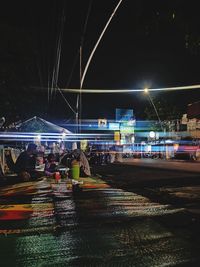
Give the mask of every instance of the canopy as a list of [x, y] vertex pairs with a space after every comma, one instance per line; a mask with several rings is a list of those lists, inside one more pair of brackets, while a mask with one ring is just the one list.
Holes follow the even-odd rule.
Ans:
[[21, 132], [29, 132], [48, 133], [64, 133], [68, 134], [72, 133], [68, 130], [64, 128], [52, 123], [41, 118], [36, 116], [34, 116], [34, 117], [27, 120], [16, 125], [16, 128]]

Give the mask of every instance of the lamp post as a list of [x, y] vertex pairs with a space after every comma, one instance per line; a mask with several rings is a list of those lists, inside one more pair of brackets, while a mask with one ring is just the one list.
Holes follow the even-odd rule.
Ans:
[[[152, 105], [157, 116], [158, 120], [159, 121], [162, 132], [164, 133], [164, 131], [162, 123], [157, 110], [155, 104], [154, 105], [153, 100], [150, 95], [148, 88], [145, 88], [144, 91], [145, 94], [147, 94], [151, 104], [152, 104]], [[165, 152], [165, 158], [168, 159], [168, 149], [166, 145]]]
[[150, 95], [148, 88], [144, 88], [144, 92], [148, 97], [150, 101], [150, 102], [152, 105], [156, 114], [162, 131], [163, 133], [163, 128], [162, 123], [157, 110], [155, 104], [154, 105], [153, 100]]

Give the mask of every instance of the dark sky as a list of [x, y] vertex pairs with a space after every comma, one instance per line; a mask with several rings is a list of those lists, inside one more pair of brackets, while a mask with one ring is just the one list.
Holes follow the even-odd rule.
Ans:
[[[0, 116], [16, 119], [26, 118], [36, 115], [50, 119], [66, 120], [74, 116], [59, 92], [53, 92], [48, 101], [48, 89], [34, 89], [38, 88], [48, 88], [52, 81], [53, 73], [56, 69], [58, 57], [57, 51], [59, 36], [61, 41], [60, 66], [58, 76], [53, 82], [61, 88], [79, 88], [79, 49], [82, 39], [83, 43], [83, 69], [92, 50], [109, 17], [117, 4], [119, 0], [66, 0], [42, 1], [36, 0], [22, 1], [5, 1], [4, 5], [0, 12], [0, 31], [1, 35], [0, 50], [0, 76], [2, 104], [0, 110]], [[142, 88], [147, 84], [154, 88], [159, 87], [180, 86], [194, 84], [199, 84], [200, 34], [200, 21], [198, 11], [198, 1], [168, 0], [164, 1], [134, 0], [124, 0], [116, 13], [95, 53], [88, 70], [84, 83], [82, 88], [107, 88], [111, 89], [124, 88]], [[83, 110], [83, 118], [96, 118], [103, 117], [114, 118], [116, 108], [132, 108], [138, 117], [144, 117], [144, 109], [149, 104], [146, 98], [141, 92], [137, 94], [99, 95], [87, 94], [83, 96], [82, 106]], [[200, 99], [199, 91], [179, 92], [170, 93], [160, 93], [152, 97], [167, 100], [169, 105], [177, 105], [184, 111], [187, 104]], [[64, 93], [65, 97], [75, 109], [76, 95]], [[85, 22], [88, 14], [87, 26], [84, 31]]]

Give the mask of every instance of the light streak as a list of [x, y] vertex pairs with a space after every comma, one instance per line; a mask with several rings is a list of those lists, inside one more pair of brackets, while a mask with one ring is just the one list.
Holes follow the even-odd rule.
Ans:
[[[99, 93], [103, 94], [122, 93], [129, 93], [144, 92], [144, 91], [143, 87], [142, 89], [137, 88], [135, 89], [129, 89], [123, 88], [125, 89], [82, 89], [81, 93], [86, 93], [99, 94]], [[164, 91], [174, 91], [185, 90], [200, 89], [200, 84], [196, 85], [182, 86], [172, 87], [156, 88], [152, 88], [148, 89], [149, 92]], [[73, 93], [79, 93], [80, 91], [80, 89], [64, 88], [60, 89], [64, 92]]]
[[[0, 137], [7, 137], [11, 136], [10, 137], [14, 136], [19, 137], [37, 137], [38, 135], [38, 133], [26, 133], [22, 132], [24, 133], [14, 132], [5, 132], [7, 133], [2, 133], [1, 132]], [[104, 134], [106, 133], [102, 134], [96, 133], [97, 134], [93, 133], [86, 133], [76, 134], [72, 133], [70, 134], [66, 134], [65, 136], [66, 138], [71, 136], [75, 137], [73, 136], [94, 136], [97, 135], [95, 136], [103, 135], [101, 136], [106, 135], [111, 135], [109, 134]], [[62, 134], [56, 133], [40, 133], [40, 136], [43, 137], [53, 136], [58, 137], [62, 137]]]
[[[120, 0], [114, 10], [106, 24], [100, 36], [91, 53], [85, 67], [83, 74], [81, 78], [81, 94], [82, 92], [82, 87], [85, 77], [86, 74], [90, 63], [95, 52], [103, 36], [111, 21], [120, 5], [121, 5], [122, 1], [123, 0]], [[80, 88], [79, 91], [80, 93]]]
[[[36, 138], [37, 140], [41, 141], [60, 142], [64, 139], [61, 138], [63, 137], [62, 134], [54, 133], [40, 133], [40, 138], [38, 139], [38, 133], [26, 133], [10, 132], [6, 132], [8, 133], [4, 133], [0, 134], [0, 140], [7, 141], [20, 141], [33, 142]], [[65, 141], [70, 142], [79, 141], [87, 139], [89, 141], [95, 140], [97, 138], [103, 141], [104, 140], [106, 140], [112, 137], [114, 135], [110, 134], [91, 134], [87, 133], [89, 134], [66, 134], [64, 140]]]

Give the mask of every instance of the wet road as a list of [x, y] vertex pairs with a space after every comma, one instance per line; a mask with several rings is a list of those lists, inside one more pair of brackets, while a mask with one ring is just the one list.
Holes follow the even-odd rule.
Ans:
[[[106, 166], [97, 168], [96, 172], [102, 175], [101, 180], [95, 178], [95, 184], [99, 186], [92, 186], [91, 181], [83, 187], [82, 191], [73, 193], [66, 189], [66, 183], [64, 182], [58, 185], [46, 180], [30, 185], [28, 189], [19, 190], [15, 197], [4, 190], [0, 196], [0, 232], [1, 266], [134, 266], [198, 266], [200, 262], [199, 252], [200, 244], [197, 237], [198, 218], [190, 214], [184, 205], [173, 203], [174, 198], [167, 198], [169, 187], [157, 185], [146, 187], [140, 183], [133, 182], [145, 175], [145, 171], [141, 168], [133, 169], [127, 166]], [[9, 204], [8, 211], [19, 219], [11, 220], [1, 211]], [[160, 175], [165, 178], [165, 173], [147, 171], [146, 176], [152, 177]], [[167, 172], [166, 176], [171, 178], [175, 174]], [[175, 176], [181, 178], [185, 175], [179, 173]], [[21, 209], [22, 213], [15, 213]], [[191, 177], [196, 179], [195, 175]], [[164, 197], [162, 197], [165, 188]]]

